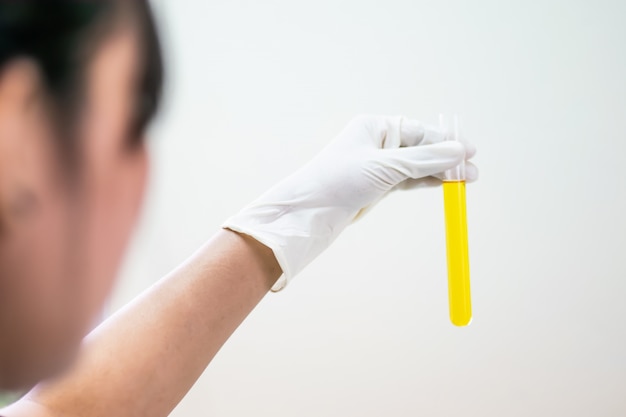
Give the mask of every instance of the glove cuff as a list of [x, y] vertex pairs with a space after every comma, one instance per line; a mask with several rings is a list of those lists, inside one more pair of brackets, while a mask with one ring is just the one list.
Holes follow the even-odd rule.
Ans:
[[284, 289], [287, 285], [289, 281], [293, 276], [284, 252], [278, 243], [244, 226], [233, 223], [234, 217], [226, 221], [222, 226], [222, 228], [230, 230], [237, 233], [248, 235], [264, 245], [271, 249], [283, 273], [271, 289], [272, 292], [278, 292]]
[[282, 290], [287, 284], [292, 279], [331, 244], [343, 229], [348, 225], [355, 214], [338, 208], [304, 207], [300, 205], [254, 203], [228, 220], [221, 227], [240, 233], [248, 235], [268, 247], [272, 250], [283, 272], [283, 276], [279, 280], [271, 289], [275, 292]]

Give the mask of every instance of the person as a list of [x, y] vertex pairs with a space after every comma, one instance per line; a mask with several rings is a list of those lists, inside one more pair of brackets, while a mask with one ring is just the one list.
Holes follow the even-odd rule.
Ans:
[[[405, 117], [357, 116], [313, 160], [233, 216], [189, 260], [85, 336], [110, 291], [126, 245], [139, 212], [149, 164], [144, 139], [146, 127], [158, 109], [163, 79], [163, 66], [158, 38], [149, 4], [143, 0], [62, 0], [45, 2], [0, 0], [0, 389], [33, 388], [22, 399], [0, 411], [2, 417], [101, 416], [167, 415], [186, 393], [230, 335], [270, 289], [279, 290], [337, 238], [338, 233], [394, 188], [439, 183], [440, 174], [474, 155], [471, 145], [444, 141], [445, 132]], [[467, 162], [468, 179], [476, 179], [477, 169]]]

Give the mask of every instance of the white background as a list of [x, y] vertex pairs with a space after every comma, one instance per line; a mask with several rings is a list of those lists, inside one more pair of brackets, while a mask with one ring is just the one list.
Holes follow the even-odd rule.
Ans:
[[224, 219], [313, 156], [358, 113], [402, 114], [436, 124], [438, 112], [459, 112], [464, 134], [477, 145], [481, 180], [467, 188], [474, 317], [471, 327], [458, 329], [448, 322], [444, 235], [441, 188], [392, 194], [361, 221], [349, 229], [281, 294], [268, 296], [228, 342], [173, 416], [482, 416], [626, 416], [626, 120], [626, 3], [622, 1], [576, 1], [270, 0], [158, 0], [154, 2], [165, 46], [169, 74], [165, 108], [152, 133], [153, 174], [145, 212], [112, 303], [115, 309], [177, 265], [215, 232]]

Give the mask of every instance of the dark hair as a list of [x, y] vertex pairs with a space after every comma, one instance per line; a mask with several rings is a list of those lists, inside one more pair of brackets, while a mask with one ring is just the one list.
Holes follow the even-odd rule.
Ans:
[[134, 114], [128, 134], [130, 144], [136, 144], [143, 137], [143, 132], [158, 109], [163, 84], [163, 65], [160, 45], [151, 11], [147, 0], [0, 0], [0, 74], [5, 66], [15, 59], [22, 58], [31, 59], [40, 69], [48, 95], [52, 101], [54, 112], [53, 117], [60, 130], [61, 146], [65, 150], [64, 154], [70, 153], [75, 146], [72, 132], [84, 98], [85, 71], [91, 55], [97, 48], [99, 41], [110, 32], [118, 12], [130, 10], [133, 15], [133, 22], [138, 25], [142, 50], [141, 71], [136, 87]]

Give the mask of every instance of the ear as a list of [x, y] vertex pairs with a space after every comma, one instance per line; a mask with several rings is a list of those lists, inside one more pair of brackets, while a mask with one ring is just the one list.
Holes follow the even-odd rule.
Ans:
[[46, 150], [42, 149], [48, 141], [44, 140], [47, 133], [46, 119], [43, 117], [42, 80], [36, 65], [31, 60], [17, 59], [0, 70], [0, 231], [6, 232], [17, 218], [24, 217], [36, 204], [36, 190], [43, 180], [41, 160]]

